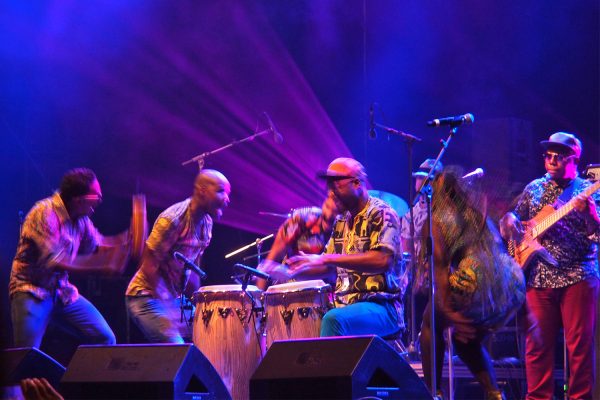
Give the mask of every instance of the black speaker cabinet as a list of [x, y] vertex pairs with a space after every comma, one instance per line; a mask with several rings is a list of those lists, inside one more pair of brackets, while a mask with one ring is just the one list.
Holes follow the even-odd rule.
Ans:
[[190, 344], [175, 345], [171, 344], [153, 344], [149, 345], [81, 346], [80, 345], [68, 366], [60, 385], [61, 394], [67, 399], [196, 399], [229, 399], [230, 395], [218, 374], [211, 364], [197, 348]]
[[29, 348], [16, 348], [3, 350], [1, 355], [2, 359], [0, 364], [2, 372], [0, 376], [2, 380], [2, 386], [14, 386], [19, 385], [19, 381], [26, 378], [46, 378], [52, 386], [57, 387], [62, 377], [65, 372], [65, 368], [59, 363], [49, 356], [36, 348], [27, 347]]
[[408, 363], [390, 346], [378, 336], [356, 336], [282, 341], [274, 342], [252, 377], [250, 384], [250, 398], [255, 399], [349, 399], [363, 398], [376, 399], [431, 399], [428, 389]]

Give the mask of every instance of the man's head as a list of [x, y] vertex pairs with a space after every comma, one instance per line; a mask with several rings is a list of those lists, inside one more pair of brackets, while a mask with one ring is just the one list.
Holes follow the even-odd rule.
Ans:
[[208, 214], [214, 219], [218, 219], [222, 216], [224, 208], [226, 208], [230, 202], [229, 197], [231, 190], [230, 184], [226, 177], [218, 171], [209, 169], [205, 169], [198, 174], [195, 180], [192, 201], [195, 206], [194, 208], [199, 212]]
[[[417, 171], [412, 174], [415, 179], [415, 189], [418, 190], [421, 186], [423, 182], [428, 175], [431, 169], [435, 162], [435, 159], [428, 158], [419, 167]], [[431, 179], [435, 178], [443, 169], [443, 165], [441, 161], [436, 164]]]
[[95, 208], [102, 202], [102, 194], [100, 185], [93, 171], [86, 168], [76, 168], [66, 172], [61, 181], [59, 192], [61, 198], [71, 218], [76, 219], [86, 216], [91, 216]]
[[564, 179], [570, 179], [575, 177], [577, 173], [577, 166], [581, 156], [582, 148], [581, 141], [575, 135], [563, 132], [556, 132], [550, 136], [548, 140], [540, 142], [545, 151], [543, 154], [545, 168], [551, 178], [559, 180]]
[[319, 177], [326, 180], [328, 189], [332, 193], [340, 211], [357, 211], [368, 198], [366, 183], [366, 179], [367, 175], [362, 164], [356, 160], [351, 158], [341, 157], [343, 158], [337, 158], [330, 163], [326, 171], [319, 174]]

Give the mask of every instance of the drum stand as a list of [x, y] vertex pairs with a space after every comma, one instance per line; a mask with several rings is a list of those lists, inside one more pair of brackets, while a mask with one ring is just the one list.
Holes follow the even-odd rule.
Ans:
[[[193, 323], [194, 308], [191, 301], [185, 294], [185, 288], [191, 272], [188, 268], [183, 273], [181, 279], [181, 293], [179, 297], [180, 303], [180, 323], [185, 322], [188, 327]], [[189, 318], [186, 318], [185, 311], [190, 309], [190, 314]]]

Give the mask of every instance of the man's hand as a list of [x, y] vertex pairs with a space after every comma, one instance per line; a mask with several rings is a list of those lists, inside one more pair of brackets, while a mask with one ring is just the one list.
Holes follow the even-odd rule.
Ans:
[[20, 381], [21, 390], [24, 398], [27, 400], [63, 400], [63, 398], [50, 384], [45, 378], [28, 378]]
[[315, 279], [331, 279], [335, 273], [335, 269], [328, 260], [331, 255], [325, 254], [317, 255], [319, 254], [306, 254], [302, 253], [287, 260], [287, 262], [290, 267], [289, 269], [290, 279], [300, 280]]
[[312, 267], [325, 267], [328, 265], [325, 261], [326, 256], [319, 254], [306, 254], [302, 252], [300, 254], [292, 257], [286, 261], [290, 268], [290, 272], [293, 273], [300, 269], [300, 268], [304, 269]]
[[499, 223], [501, 236], [506, 240], [510, 240], [511, 239], [519, 241], [523, 238], [524, 230], [523, 224], [511, 211], [503, 216]]
[[600, 219], [598, 216], [595, 202], [591, 196], [587, 196], [580, 194], [574, 198], [573, 203], [573, 208], [584, 216], [588, 228], [586, 233], [591, 234], [597, 229], [600, 224]]
[[130, 254], [130, 249], [129, 245], [121, 245], [117, 246], [105, 247], [100, 247], [106, 255], [107, 260], [105, 266], [105, 271], [111, 274], [121, 275], [125, 269], [128, 263]]

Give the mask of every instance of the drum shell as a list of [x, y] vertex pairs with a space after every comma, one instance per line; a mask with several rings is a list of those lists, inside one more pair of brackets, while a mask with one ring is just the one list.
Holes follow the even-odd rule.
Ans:
[[332, 290], [330, 285], [326, 285], [321, 280], [319, 284], [297, 288], [296, 283], [271, 286], [264, 294], [264, 303], [266, 315], [265, 331], [267, 349], [275, 340], [283, 340], [319, 337], [322, 318], [324, 313], [332, 308], [330, 298]]
[[[251, 300], [241, 289], [241, 285], [204, 286], [195, 293], [193, 298], [196, 308], [194, 317], [193, 342], [210, 361], [217, 371], [234, 399], [248, 398], [249, 394], [248, 384], [251, 377], [261, 360], [261, 349], [259, 339], [261, 335], [259, 319], [255, 316], [250, 317], [252, 306]], [[260, 307], [261, 291], [252, 286], [247, 290]], [[245, 318], [241, 313], [246, 313]]]

